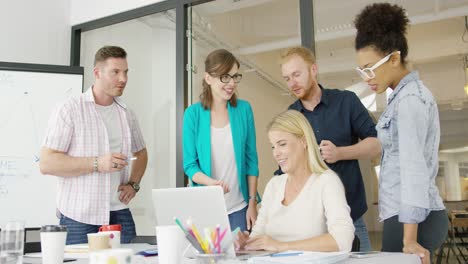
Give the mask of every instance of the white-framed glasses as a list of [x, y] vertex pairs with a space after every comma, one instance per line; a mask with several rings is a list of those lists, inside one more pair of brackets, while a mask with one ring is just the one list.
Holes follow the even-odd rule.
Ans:
[[385, 63], [390, 59], [391, 55], [396, 54], [394, 53], [400, 54], [400, 51], [396, 51], [389, 54], [380, 60], [375, 64], [371, 67], [362, 69], [358, 67], [355, 68], [355, 69], [362, 79], [372, 79], [376, 77], [374, 70], [378, 68], [380, 66]]

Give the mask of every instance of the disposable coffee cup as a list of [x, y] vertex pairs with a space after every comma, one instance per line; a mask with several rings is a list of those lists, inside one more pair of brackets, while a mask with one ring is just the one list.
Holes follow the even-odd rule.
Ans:
[[66, 243], [67, 230], [66, 226], [54, 225], [47, 225], [42, 227], [40, 231], [42, 259], [42, 264], [59, 264], [63, 263], [65, 243]]
[[121, 244], [121, 225], [119, 224], [115, 224], [117, 225], [104, 225], [99, 228], [99, 233], [101, 233], [108, 234], [111, 248], [115, 249], [116, 248], [120, 248]]
[[174, 225], [167, 226], [156, 226], [156, 234], [158, 250], [158, 264], [178, 264], [182, 263], [182, 258], [184, 250], [187, 247], [188, 243], [183, 232], [178, 226]]
[[109, 249], [110, 247], [110, 241], [109, 234], [103, 233], [89, 233], [88, 235], [87, 233], [89, 250], [92, 251], [98, 250]]

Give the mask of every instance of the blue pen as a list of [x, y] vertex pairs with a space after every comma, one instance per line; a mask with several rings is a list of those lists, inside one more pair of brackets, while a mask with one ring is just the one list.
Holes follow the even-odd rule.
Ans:
[[270, 255], [270, 257], [280, 257], [295, 256], [303, 254], [303, 252], [282, 252], [278, 253], [275, 253]]

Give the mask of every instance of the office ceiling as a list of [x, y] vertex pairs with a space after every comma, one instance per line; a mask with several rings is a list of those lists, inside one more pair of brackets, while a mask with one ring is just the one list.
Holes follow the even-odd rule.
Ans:
[[[468, 15], [468, 0], [395, 0], [386, 2], [402, 5], [406, 10], [411, 22], [408, 36], [410, 53], [410, 67], [420, 72], [421, 77], [434, 94], [440, 106], [440, 115], [442, 127], [441, 149], [447, 149], [468, 145], [468, 97], [464, 92], [463, 87], [466, 81], [463, 63], [464, 55], [468, 53], [468, 43], [461, 40], [465, 29], [465, 20], [464, 16]], [[267, 76], [281, 85], [282, 80], [278, 67], [279, 54], [283, 49], [300, 44], [299, 11], [299, 0], [218, 0], [194, 7], [194, 27], [201, 27], [203, 32], [225, 43], [238, 55], [251, 61]], [[380, 1], [360, 0], [347, 1], [337, 0], [314, 0], [314, 15], [316, 47], [320, 81], [330, 87], [341, 88], [365, 86], [354, 72], [355, 62], [354, 40], [355, 30], [352, 22], [357, 13], [366, 5]], [[278, 90], [280, 94], [285, 90]], [[377, 109], [375, 115], [380, 114]], [[468, 34], [464, 38], [468, 40]]]

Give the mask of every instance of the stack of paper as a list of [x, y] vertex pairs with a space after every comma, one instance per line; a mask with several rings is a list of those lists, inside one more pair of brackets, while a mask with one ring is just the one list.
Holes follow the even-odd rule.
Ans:
[[324, 264], [330, 264], [338, 262], [346, 259], [350, 256], [348, 252], [333, 252], [329, 253], [321, 252], [309, 252], [305, 251], [300, 254], [297, 254], [297, 251], [287, 251], [275, 255], [277, 256], [255, 257], [248, 260], [248, 263], [255, 264], [272, 264], [276, 263], [291, 264], [301, 264], [305, 263]]

